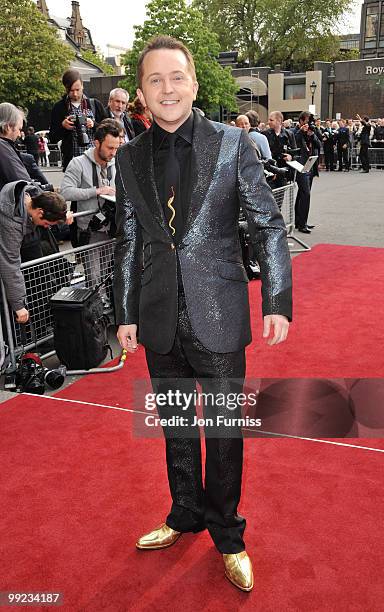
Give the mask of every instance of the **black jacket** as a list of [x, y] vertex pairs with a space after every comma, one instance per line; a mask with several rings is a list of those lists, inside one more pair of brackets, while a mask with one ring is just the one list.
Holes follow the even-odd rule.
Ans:
[[362, 120], [363, 127], [360, 133], [359, 138], [361, 145], [370, 145], [371, 124]]
[[[126, 131], [129, 140], [132, 140], [136, 135], [133, 128], [132, 121], [129, 116], [125, 113], [123, 115], [123, 125]], [[115, 118], [109, 107], [106, 107], [105, 110], [106, 116], [113, 119]]]
[[[53, 106], [51, 116], [49, 139], [51, 143], [56, 143], [62, 140], [61, 151], [63, 162], [63, 169], [65, 169], [73, 156], [72, 146], [73, 132], [62, 127], [62, 122], [68, 115], [67, 95], [64, 95], [62, 99]], [[106, 113], [103, 106], [99, 100], [93, 98], [95, 109], [95, 125], [93, 129], [94, 131], [100, 122], [107, 117]], [[88, 102], [88, 105], [92, 108], [88, 98], [85, 96]]]
[[283, 158], [283, 155], [291, 150], [296, 148], [296, 144], [294, 134], [283, 127], [279, 135], [276, 134], [275, 130], [270, 128], [262, 133], [267, 137], [273, 158], [279, 166], [285, 166], [286, 164]]
[[241, 206], [248, 220], [249, 229], [261, 269], [263, 314], [277, 313], [291, 317], [291, 265], [286, 236], [285, 224], [264, 177], [263, 169], [248, 134], [241, 130], [210, 121], [194, 112], [191, 177], [192, 191], [187, 219], [180, 242], [174, 245], [156, 188], [153, 161], [153, 127], [117, 151], [116, 195], [117, 226], [114, 285], [117, 323], [122, 324], [138, 324], [140, 341], [144, 346], [163, 354], [170, 352], [175, 337], [178, 314], [178, 260], [191, 325], [199, 341], [210, 351], [221, 353], [238, 351], [251, 342], [250, 317], [246, 272], [243, 265], [238, 233], [238, 219]]
[[0, 138], [0, 191], [4, 185], [10, 182], [21, 180], [31, 181], [31, 178], [24, 165], [19, 152], [14, 142], [8, 139]]

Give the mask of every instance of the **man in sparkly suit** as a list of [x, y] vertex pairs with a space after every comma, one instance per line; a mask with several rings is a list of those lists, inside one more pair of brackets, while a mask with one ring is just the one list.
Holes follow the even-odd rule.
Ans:
[[[202, 383], [203, 391], [226, 394], [241, 389], [245, 374], [245, 347], [251, 340], [247, 277], [242, 261], [238, 233], [239, 210], [241, 205], [247, 217], [261, 269], [264, 324], [263, 336], [271, 346], [285, 340], [291, 316], [291, 270], [284, 223], [268, 186], [254, 148], [246, 132], [209, 121], [191, 107], [198, 90], [192, 56], [181, 42], [162, 36], [151, 40], [138, 61], [138, 97], [153, 114], [154, 124], [150, 129], [120, 149], [117, 158], [117, 241], [115, 255], [115, 292], [119, 343], [132, 354], [137, 350], [137, 337], [145, 347], [148, 367], [155, 393], [180, 390], [192, 394], [196, 379]], [[136, 542], [137, 548], [151, 550], [173, 545], [183, 532], [196, 532], [206, 528], [223, 557], [226, 576], [241, 590], [250, 591], [253, 586], [252, 566], [243, 539], [246, 520], [237, 513], [241, 490], [243, 443], [240, 426], [206, 428], [206, 466], [203, 486], [199, 432], [194, 422], [195, 406], [174, 407], [157, 405], [160, 416], [165, 419], [175, 414], [186, 418], [187, 427], [164, 426], [168, 476], [173, 505], [166, 521]], [[204, 414], [234, 417], [238, 414], [214, 403]]]

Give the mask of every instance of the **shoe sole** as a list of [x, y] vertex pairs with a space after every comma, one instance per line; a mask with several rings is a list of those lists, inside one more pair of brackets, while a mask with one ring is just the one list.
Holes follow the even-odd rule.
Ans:
[[181, 533], [175, 540], [169, 543], [161, 545], [147, 546], [143, 546], [137, 543], [135, 545], [138, 550], [157, 550], [169, 547], [173, 545], [177, 542], [180, 537]]
[[225, 572], [225, 575], [226, 577], [231, 583], [232, 584], [240, 590], [244, 591], [245, 592], [249, 592], [253, 589], [254, 585], [254, 581], [253, 581], [251, 586], [249, 587], [243, 587], [238, 584], [232, 580], [230, 576]]

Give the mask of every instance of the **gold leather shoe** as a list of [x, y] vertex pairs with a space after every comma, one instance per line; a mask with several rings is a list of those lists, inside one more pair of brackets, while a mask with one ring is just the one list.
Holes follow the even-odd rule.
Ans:
[[223, 554], [223, 557], [226, 577], [237, 587], [242, 590], [248, 592], [253, 589], [254, 583], [252, 565], [251, 561], [245, 550], [237, 554]]
[[152, 531], [142, 536], [136, 543], [136, 548], [143, 550], [151, 550], [160, 549], [168, 547], [172, 545], [177, 541], [181, 534], [181, 532], [176, 531], [171, 528], [164, 523], [163, 523]]

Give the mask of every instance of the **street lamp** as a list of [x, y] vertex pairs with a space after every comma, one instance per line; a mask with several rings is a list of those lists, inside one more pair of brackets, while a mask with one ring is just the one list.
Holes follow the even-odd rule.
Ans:
[[313, 106], [314, 102], [314, 98], [317, 87], [317, 85], [315, 81], [312, 81], [312, 82], [309, 88], [312, 96], [312, 101], [311, 103]]

